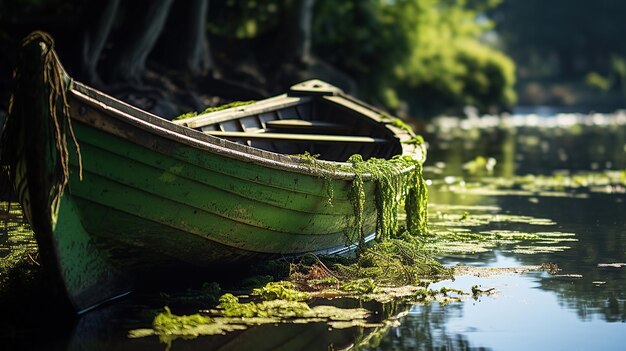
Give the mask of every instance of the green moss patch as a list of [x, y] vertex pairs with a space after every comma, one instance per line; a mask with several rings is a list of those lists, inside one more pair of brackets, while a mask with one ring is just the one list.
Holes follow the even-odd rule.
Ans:
[[179, 120], [191, 118], [203, 114], [224, 110], [230, 108], [248, 105], [257, 102], [253, 100], [248, 101], [235, 101], [222, 105], [214, 107], [208, 107], [203, 111], [199, 113], [197, 112], [189, 112], [179, 115], [172, 120]]

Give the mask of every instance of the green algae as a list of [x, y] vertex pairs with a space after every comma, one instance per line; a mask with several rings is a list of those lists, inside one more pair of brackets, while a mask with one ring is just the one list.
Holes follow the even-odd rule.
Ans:
[[514, 267], [481, 267], [458, 265], [454, 267], [454, 276], [461, 276], [490, 277], [509, 275], [521, 275], [529, 272], [544, 271], [554, 275], [561, 270], [556, 264], [547, 262], [541, 265], [516, 266]]
[[626, 170], [604, 170], [593, 172], [588, 171], [571, 173], [562, 171], [555, 172], [551, 175], [529, 175], [505, 177], [483, 177], [476, 181], [469, 181], [465, 179], [456, 177], [446, 177], [442, 179], [437, 179], [432, 181], [435, 186], [442, 190], [448, 191], [459, 194], [498, 196], [525, 196], [583, 198], [590, 196], [583, 192], [603, 194], [626, 193]]
[[500, 230], [495, 230], [475, 232], [471, 231], [452, 231], [444, 229], [439, 230], [434, 226], [435, 230], [433, 234], [425, 244], [425, 249], [438, 254], [472, 254], [489, 251], [498, 248], [504, 252], [511, 252], [521, 254], [534, 254], [565, 251], [571, 247], [563, 245], [561, 243], [577, 241], [574, 233], [554, 232], [531, 232]]
[[373, 326], [366, 321], [370, 314], [368, 310], [361, 308], [343, 308], [327, 305], [322, 305], [311, 307], [304, 302], [280, 300], [272, 300], [257, 302], [252, 301], [244, 303], [240, 302], [238, 297], [231, 294], [223, 294], [217, 309], [189, 315], [174, 315], [168, 307], [154, 318], [151, 329], [146, 328], [132, 330], [127, 334], [131, 338], [138, 338], [150, 336], [158, 336], [160, 341], [171, 348], [173, 341], [179, 338], [184, 339], [192, 339], [199, 336], [223, 334], [233, 331], [246, 329], [248, 326], [281, 323], [314, 323], [325, 322], [332, 328], [367, 327]]
[[485, 295], [492, 295], [495, 293], [495, 289], [494, 288], [484, 289], [484, 290], [478, 287], [480, 286], [477, 285], [473, 285], [471, 288], [472, 293], [472, 297], [477, 300], [480, 296]]
[[0, 203], [0, 215], [2, 219], [6, 235], [6, 244], [0, 247], [0, 301], [7, 302], [19, 299], [21, 295], [36, 293], [43, 289], [41, 277], [42, 271], [39, 256], [39, 251], [32, 231], [29, 225], [24, 221], [19, 204]]
[[195, 117], [199, 115], [224, 110], [230, 108], [243, 106], [248, 105], [257, 102], [253, 100], [248, 101], [234, 101], [229, 103], [214, 107], [208, 107], [203, 111], [199, 113], [194, 111], [185, 113], [178, 116], [172, 120], [180, 120]]
[[221, 323], [205, 315], [200, 314], [186, 315], [173, 315], [169, 307], [165, 306], [163, 311], [153, 318], [152, 329], [137, 329], [129, 331], [128, 338], [140, 338], [150, 336], [158, 336], [161, 343], [166, 344], [166, 350], [171, 349], [173, 341], [177, 339], [193, 339], [199, 336], [218, 335], [233, 331], [246, 329], [246, 327], [241, 325], [225, 323]]
[[371, 279], [378, 284], [384, 284], [394, 286], [408, 285], [417, 283], [426, 278], [443, 278], [451, 276], [451, 271], [432, 258], [422, 247], [422, 243], [413, 237], [408, 236], [401, 239], [390, 239], [376, 243], [360, 254], [354, 263], [347, 265], [337, 264], [333, 267], [337, 274], [347, 280], [366, 279]]
[[571, 248], [568, 246], [552, 246], [530, 245], [518, 245], [509, 251], [518, 254], [526, 254], [530, 255], [535, 254], [549, 253], [562, 252]]
[[[502, 210], [494, 206], [457, 206], [434, 205], [432, 207], [438, 210], [430, 217], [430, 235], [424, 239], [424, 248], [436, 254], [473, 254], [490, 251], [496, 248], [502, 251], [523, 254], [534, 254], [565, 251], [568, 247], [563, 244], [577, 241], [574, 233], [544, 230], [550, 227], [554, 227], [557, 223], [548, 218], [498, 213]], [[508, 229], [509, 225], [516, 230]], [[537, 226], [543, 230], [536, 230]], [[494, 227], [499, 229], [489, 229]]]
[[190, 118], [195, 117], [199, 114], [198, 113], [194, 111], [190, 112], [188, 112], [180, 115], [172, 119], [174, 121], [186, 119]]
[[462, 297], [469, 294], [461, 290], [452, 288], [443, 287], [439, 289], [432, 289], [422, 288], [415, 291], [411, 296], [415, 302], [425, 303], [432, 302], [436, 301], [443, 305], [445, 305], [454, 302], [458, 302], [462, 301]]
[[389, 123], [395, 127], [403, 130], [407, 132], [412, 135], [414, 135], [415, 134], [411, 126], [409, 126], [406, 122], [399, 118], [390, 116], [388, 115], [383, 115], [383, 118], [382, 116], [384, 122]]
[[360, 279], [350, 280], [342, 284], [340, 290], [348, 292], [354, 292], [360, 294], [367, 294], [375, 292], [377, 289], [377, 285], [372, 278], [366, 278]]
[[[364, 243], [365, 236], [369, 234], [364, 232], [364, 214], [366, 202], [365, 181], [370, 180], [375, 181], [375, 204], [377, 212], [376, 225], [377, 240], [385, 240], [402, 234], [405, 230], [399, 227], [399, 213], [403, 208], [406, 215], [406, 230], [416, 236], [427, 232], [428, 211], [427, 206], [428, 190], [423, 175], [422, 165], [424, 160], [405, 155], [398, 155], [390, 159], [371, 158], [365, 161], [360, 154], [351, 155], [346, 162], [350, 165], [334, 164], [318, 160], [319, 155], [313, 155], [306, 151], [303, 155], [293, 155], [299, 158], [302, 164], [310, 167], [313, 173], [326, 180], [327, 185], [328, 201], [331, 206], [334, 193], [329, 175], [335, 172], [347, 172], [355, 174], [347, 197], [353, 208], [353, 217], [351, 226], [346, 231], [346, 244], [358, 243], [360, 248]], [[422, 147], [421, 157], [425, 155], [422, 136], [416, 136], [412, 142]]]
[[5, 301], [11, 298], [15, 298], [25, 291], [36, 290], [41, 288], [40, 280], [41, 267], [39, 260], [39, 254], [38, 249], [21, 246], [13, 248], [6, 256], [0, 258], [0, 299]]
[[259, 297], [266, 301], [273, 300], [298, 301], [305, 301], [311, 298], [308, 293], [300, 291], [294, 289], [294, 286], [292, 282], [284, 281], [280, 281], [278, 282], [269, 282], [263, 287], [255, 289], [252, 291], [251, 295]]
[[409, 156], [396, 156], [389, 160], [373, 158], [364, 161], [361, 155], [356, 154], [349, 158], [348, 162], [352, 164], [352, 170], [355, 174], [350, 195], [354, 210], [354, 232], [362, 238], [364, 236], [363, 229], [363, 214], [366, 195], [364, 191], [363, 176], [367, 174], [375, 180], [376, 184], [375, 200], [377, 212], [377, 239], [382, 241], [402, 235], [403, 231], [399, 230], [399, 213], [403, 203], [406, 214], [406, 229], [414, 235], [424, 234], [427, 230], [427, 201], [428, 193], [422, 171], [422, 162]]
[[[292, 273], [289, 278], [299, 289], [308, 291], [312, 298], [325, 298], [348, 297], [366, 301], [373, 300], [386, 303], [409, 296], [417, 289], [429, 284], [430, 281], [451, 278], [452, 270], [444, 268], [439, 262], [430, 259], [428, 255], [422, 255], [417, 247], [397, 239], [392, 239], [384, 242], [384, 248], [376, 248], [377, 244], [367, 248], [355, 262], [328, 262], [330, 269], [320, 259], [312, 264], [305, 264], [301, 263], [293, 266]], [[376, 253], [374, 258], [370, 255], [373, 249]]]
[[306, 303], [298, 301], [280, 300], [273, 300], [258, 302], [253, 302], [241, 303], [238, 297], [231, 294], [225, 294], [220, 298], [218, 307], [224, 316], [231, 317], [241, 317], [288, 318], [300, 316], [304, 316], [310, 309]]
[[324, 182], [328, 198], [327, 202], [331, 207], [333, 205], [334, 191], [333, 181], [330, 178], [328, 174], [331, 173], [331, 174], [338, 171], [337, 167], [324, 162], [320, 162], [319, 158], [320, 154], [312, 154], [307, 151], [306, 150], [303, 154], [293, 155], [301, 160], [301, 163], [309, 167], [314, 175], [324, 179]]
[[186, 316], [180, 316], [172, 314], [169, 307], [165, 306], [164, 308], [164, 312], [158, 314], [153, 321], [153, 328], [157, 333], [183, 335], [198, 335], [195, 329], [200, 325], [210, 324], [213, 321], [208, 317], [197, 314]]

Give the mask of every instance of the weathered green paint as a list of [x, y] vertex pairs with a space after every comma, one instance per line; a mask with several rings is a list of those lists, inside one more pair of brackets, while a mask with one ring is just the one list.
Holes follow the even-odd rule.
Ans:
[[[80, 311], [124, 291], [129, 282], [184, 262], [197, 266], [211, 266], [280, 255], [292, 255], [338, 249], [350, 242], [348, 236], [354, 224], [355, 211], [351, 197], [354, 173], [337, 166], [333, 169], [316, 169], [300, 158], [285, 156], [293, 148], [263, 150], [233, 143], [162, 120], [107, 96], [95, 90], [74, 82], [67, 90], [67, 108], [63, 110], [64, 123], [71, 123], [78, 143], [71, 143], [69, 135], [51, 133], [50, 109], [59, 109], [65, 98], [46, 104], [46, 85], [37, 96], [43, 109], [33, 115], [17, 114], [11, 120], [21, 122], [12, 130], [20, 136], [9, 151], [19, 161], [12, 171], [22, 204], [33, 226], [45, 265], [51, 270], [75, 309]], [[275, 100], [290, 110], [279, 114], [298, 118], [297, 104], [306, 103], [310, 111], [316, 110], [336, 117], [338, 122], [352, 127], [356, 136], [385, 139], [387, 148], [356, 146], [338, 142], [334, 155], [338, 159], [345, 153], [363, 152], [370, 157], [391, 157], [395, 153], [412, 156], [414, 150], [400, 143], [411, 136], [406, 131], [396, 132], [381, 121], [379, 113], [344, 95], [330, 96], [313, 94], [310, 98], [269, 99], [231, 113], [245, 114], [255, 110], [270, 112]], [[376, 232], [376, 196], [366, 196], [359, 212], [359, 226], [363, 234]], [[363, 193], [373, 194], [378, 186], [376, 177], [359, 174]], [[58, 61], [46, 61], [46, 69], [65, 75]], [[229, 111], [217, 112], [224, 123], [229, 123]], [[32, 55], [46, 55], [36, 44]], [[70, 171], [67, 188], [63, 188], [66, 172]], [[51, 179], [55, 181], [55, 191], [49, 191]], [[60, 150], [58, 156], [50, 150], [55, 146]], [[64, 164], [65, 156], [69, 156], [69, 165]], [[21, 107], [29, 105], [23, 98]]]
[[[76, 205], [71, 196], [63, 196], [60, 203], [57, 221], [53, 229], [55, 234], [53, 238], [58, 258], [59, 269], [65, 281], [65, 287], [70, 295], [76, 307], [80, 310], [90, 306], [94, 303], [93, 296], [105, 296], [112, 297], [129, 288], [129, 284], [125, 283], [123, 277], [125, 273], [113, 268], [105, 255], [95, 244], [92, 236], [84, 228]], [[104, 281], [109, 281], [111, 276], [116, 276], [115, 284], [99, 284]]]

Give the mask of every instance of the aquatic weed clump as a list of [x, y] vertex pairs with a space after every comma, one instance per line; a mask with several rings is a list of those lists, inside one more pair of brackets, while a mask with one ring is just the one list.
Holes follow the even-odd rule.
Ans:
[[362, 252], [354, 263], [347, 265], [337, 264], [333, 267], [339, 276], [349, 280], [364, 279], [372, 279], [378, 284], [397, 286], [415, 284], [419, 283], [422, 279], [447, 278], [452, 277], [452, 270], [445, 267], [422, 250], [422, 245], [417, 239], [409, 236], [402, 238], [394, 238], [376, 243]]
[[284, 281], [280, 281], [278, 282], [271, 282], [267, 283], [264, 287], [254, 289], [250, 295], [261, 297], [265, 301], [277, 300], [296, 301], [305, 301], [311, 298], [308, 293], [296, 290], [292, 282]]
[[251, 302], [243, 303], [239, 301], [239, 298], [229, 293], [220, 296], [220, 304], [217, 306], [221, 311], [224, 316], [231, 317], [245, 317], [249, 318], [256, 317], [271, 318], [269, 317], [288, 318], [302, 316], [309, 312], [310, 308], [306, 303], [298, 301], [280, 300], [280, 299], [258, 302]]
[[408, 233], [399, 238], [393, 238], [380, 242], [375, 243], [363, 249], [355, 259], [351, 260], [328, 257], [316, 258], [312, 262], [308, 257], [293, 265], [289, 279], [297, 289], [312, 292], [327, 292], [329, 296], [335, 294], [340, 295], [346, 292], [366, 294], [371, 293], [379, 287], [384, 286], [391, 286], [418, 285], [425, 280], [447, 279], [452, 277], [453, 270], [445, 267], [433, 258], [430, 251], [425, 250], [421, 241]]
[[178, 316], [173, 314], [168, 306], [164, 306], [164, 312], [159, 313], [153, 320], [153, 327], [156, 332], [160, 334], [194, 335], [198, 335], [195, 329], [199, 326], [208, 324], [212, 322], [211, 318], [199, 314]]

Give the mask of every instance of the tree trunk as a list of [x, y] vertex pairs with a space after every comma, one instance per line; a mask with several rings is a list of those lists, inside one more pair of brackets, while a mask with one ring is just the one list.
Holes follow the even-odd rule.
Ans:
[[296, 0], [288, 3], [284, 14], [283, 21], [284, 25], [281, 31], [281, 35], [276, 43], [279, 49], [286, 61], [307, 62], [311, 56], [312, 28], [312, 23], [313, 7], [315, 0]]
[[154, 58], [171, 68], [185, 71], [194, 75], [203, 75], [212, 69], [212, 65], [206, 27], [209, 5], [209, 0], [188, 0], [176, 2], [172, 8], [165, 28], [155, 48], [155, 52]]
[[105, 0], [92, 3], [89, 7], [89, 13], [85, 17], [87, 23], [85, 25], [86, 30], [83, 36], [83, 42], [81, 60], [81, 79], [87, 83], [92, 85], [101, 86], [102, 83], [96, 69], [102, 51], [111, 31], [112, 26], [117, 15], [120, 1], [118, 0]]
[[[116, 80], [136, 84], [140, 84], [142, 76], [145, 70], [146, 59], [153, 48], [164, 27], [173, 0], [155, 0], [149, 2], [147, 6], [145, 2], [138, 2], [139, 4], [129, 1], [126, 16], [126, 22], [134, 20], [129, 26], [124, 40], [116, 51], [119, 53], [114, 60], [113, 65], [113, 75]], [[143, 15], [135, 19], [136, 14], [143, 12]]]

